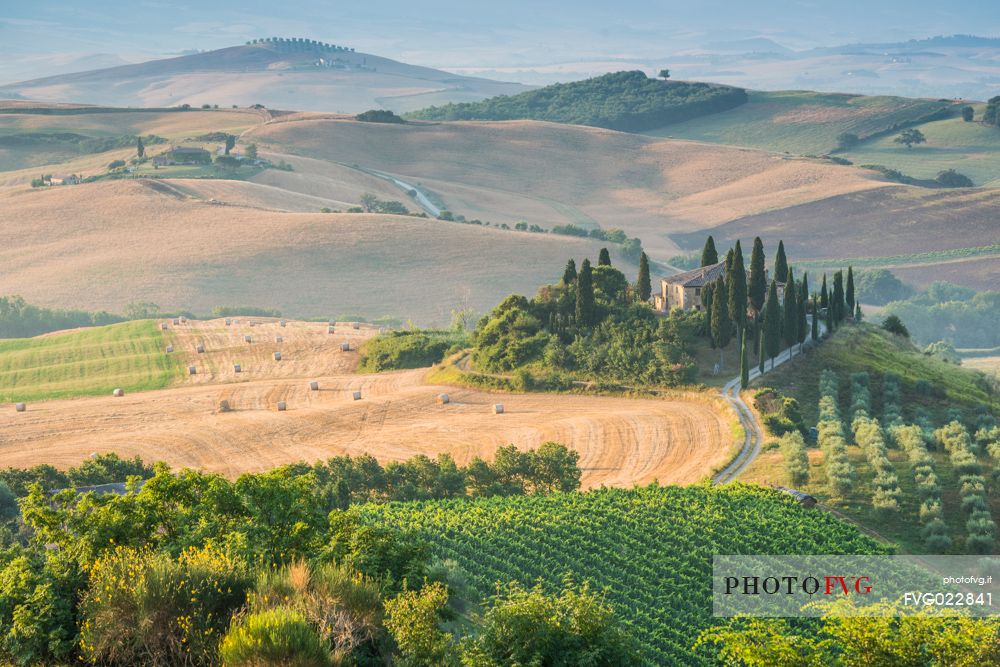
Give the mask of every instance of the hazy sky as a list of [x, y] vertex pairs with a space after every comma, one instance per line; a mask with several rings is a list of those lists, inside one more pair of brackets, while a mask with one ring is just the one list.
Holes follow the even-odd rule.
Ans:
[[717, 0], [615, 0], [448, 2], [441, 0], [381, 0], [377, 2], [331, 2], [327, 0], [162, 0], [0, 0], [0, 47], [8, 59], [60, 53], [118, 53], [134, 59], [191, 49], [211, 49], [262, 36], [300, 36], [345, 44], [364, 51], [433, 66], [508, 65], [541, 64], [581, 58], [620, 57], [624, 58], [655, 57], [716, 42], [764, 36], [795, 49], [863, 41], [895, 41], [957, 32], [1000, 37], [1000, 3], [996, 0], [967, 0], [955, 4], [932, 0], [856, 0], [820, 1], [754, 0], [725, 2]]

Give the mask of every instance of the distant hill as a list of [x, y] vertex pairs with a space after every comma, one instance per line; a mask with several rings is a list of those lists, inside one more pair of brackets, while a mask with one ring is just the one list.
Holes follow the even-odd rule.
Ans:
[[526, 86], [452, 74], [431, 68], [415, 66], [342, 47], [309, 40], [270, 38], [239, 46], [128, 65], [86, 71], [0, 85], [5, 94], [40, 100], [82, 102], [105, 105], [153, 107], [206, 104], [223, 106], [260, 104], [275, 108], [356, 113], [373, 107], [404, 111], [441, 103], [475, 101], [501, 94], [514, 94], [527, 90]]
[[475, 103], [461, 103], [429, 108], [409, 114], [412, 118], [430, 120], [537, 120], [593, 126], [624, 131], [642, 131], [731, 109], [747, 102], [747, 92], [740, 88], [702, 83], [659, 81], [648, 77], [641, 71], [622, 71], [572, 83], [557, 84], [512, 96], [496, 97]]

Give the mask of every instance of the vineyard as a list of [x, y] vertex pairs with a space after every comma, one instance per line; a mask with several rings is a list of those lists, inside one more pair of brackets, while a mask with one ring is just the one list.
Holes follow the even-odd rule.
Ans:
[[496, 583], [514, 580], [530, 585], [537, 581], [556, 591], [567, 572], [608, 592], [608, 598], [640, 644], [643, 657], [648, 664], [709, 664], [710, 658], [691, 649], [700, 631], [714, 624], [711, 606], [711, 563], [713, 554], [858, 554], [885, 553], [885, 548], [827, 514], [803, 509], [788, 496], [768, 489], [735, 484], [714, 488], [708, 486], [605, 489], [582, 493], [363, 506], [356, 509], [368, 522], [413, 530], [428, 541], [437, 558], [454, 560], [467, 575], [471, 590], [482, 599], [496, 592]]

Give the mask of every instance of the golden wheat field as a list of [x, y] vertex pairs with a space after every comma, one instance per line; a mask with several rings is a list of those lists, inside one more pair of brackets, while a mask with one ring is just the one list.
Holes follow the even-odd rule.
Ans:
[[[580, 453], [584, 488], [652, 483], [688, 483], [702, 478], [727, 460], [732, 447], [731, 417], [703, 394], [689, 394], [663, 400], [540, 394], [495, 394], [469, 389], [424, 384], [425, 369], [373, 375], [357, 375], [358, 346], [378, 330], [339, 321], [330, 335], [327, 323], [289, 322], [282, 328], [277, 320], [241, 317], [227, 327], [223, 320], [169, 324], [177, 355], [198, 371], [168, 389], [126, 395], [41, 402], [29, 405], [28, 411], [0, 419], [0, 466], [29, 466], [40, 460], [62, 467], [77, 464], [94, 451], [109, 451], [234, 475], [301, 460], [313, 461], [341, 454], [370, 453], [383, 462], [446, 452], [463, 464], [476, 455], [489, 459], [497, 447], [509, 443], [528, 449], [548, 440], [563, 442]], [[439, 405], [436, 396], [447, 391], [452, 402]], [[492, 414], [494, 403], [504, 404], [504, 415]], [[220, 411], [221, 401], [228, 401], [230, 412]], [[320, 383], [317, 392], [309, 388], [311, 380]], [[345, 341], [352, 349], [340, 351]]]

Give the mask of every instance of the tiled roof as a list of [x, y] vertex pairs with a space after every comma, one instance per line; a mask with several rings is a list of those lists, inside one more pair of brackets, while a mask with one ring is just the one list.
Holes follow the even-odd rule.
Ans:
[[664, 278], [668, 284], [679, 284], [686, 287], [700, 287], [712, 282], [725, 274], [725, 260], [716, 264], [702, 267], [689, 271]]

